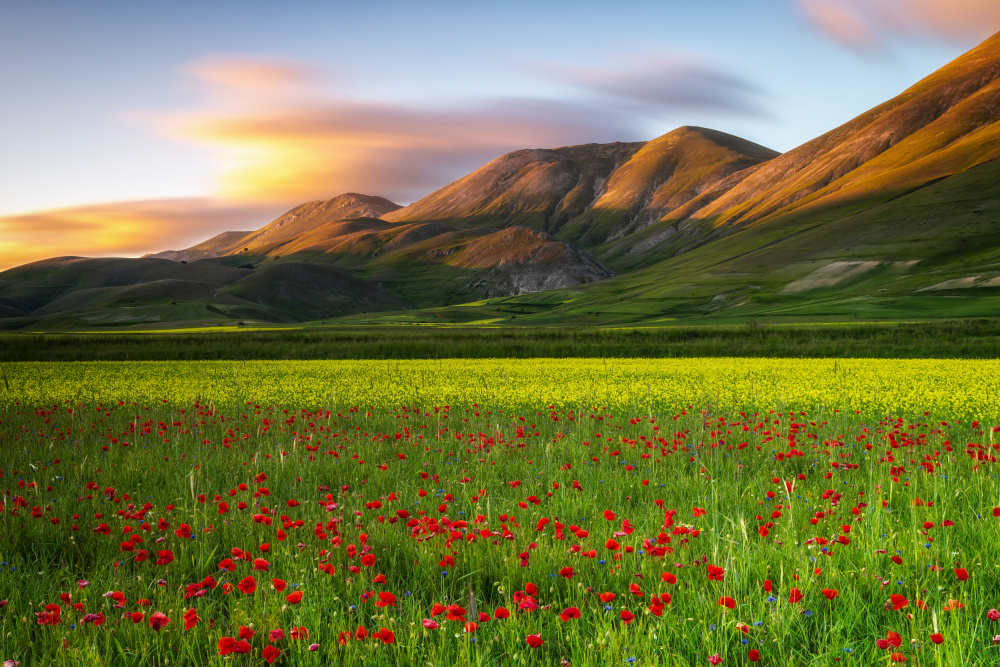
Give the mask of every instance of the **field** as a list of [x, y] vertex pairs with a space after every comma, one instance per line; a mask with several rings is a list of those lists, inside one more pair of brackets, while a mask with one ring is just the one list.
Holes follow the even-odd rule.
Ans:
[[351, 664], [392, 665], [819, 665], [850, 664], [983, 665], [1000, 663], [1000, 485], [996, 473], [1000, 436], [1000, 361], [951, 360], [715, 359], [606, 359], [5, 363], [0, 391], [0, 486], [4, 491], [0, 515], [0, 659], [31, 665], [292, 665]]
[[832, 357], [877, 358], [1000, 358], [1000, 321], [993, 319], [910, 322], [832, 323], [765, 323], [752, 320], [727, 324], [630, 327], [482, 327], [403, 325], [373, 322], [366, 325], [293, 326], [269, 328], [232, 326], [183, 330], [169, 329], [75, 333], [0, 333], [0, 362], [27, 361], [72, 361], [326, 359], [558, 358], [669, 358], [721, 356], [803, 358]]

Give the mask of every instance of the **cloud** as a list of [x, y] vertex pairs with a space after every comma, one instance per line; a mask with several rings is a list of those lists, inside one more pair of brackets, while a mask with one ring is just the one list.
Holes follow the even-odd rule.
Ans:
[[863, 52], [877, 48], [894, 38], [930, 37], [958, 41], [981, 40], [1000, 30], [1000, 3], [995, 0], [795, 0], [796, 4], [810, 22], [834, 41], [852, 50]]
[[503, 153], [518, 149], [645, 138], [651, 120], [694, 109], [719, 113], [754, 113], [749, 102], [756, 90], [741, 80], [693, 60], [650, 57], [624, 61], [621, 70], [562, 70], [558, 75], [572, 93], [559, 98], [518, 98], [474, 99], [444, 108], [351, 97], [345, 81], [326, 79], [311, 66], [265, 60], [215, 57], [186, 67], [205, 92], [205, 103], [198, 109], [149, 117], [164, 133], [215, 149], [221, 165], [217, 195], [239, 201], [295, 204], [312, 199], [328, 198], [349, 191], [381, 195], [403, 204], [414, 201]]
[[138, 256], [171, 248], [184, 248], [226, 230], [251, 230], [260, 227], [280, 212], [268, 207], [227, 203], [204, 198], [175, 199], [120, 202], [57, 209], [0, 217], [0, 270], [54, 256]]
[[746, 80], [697, 59], [683, 56], [659, 54], [646, 54], [617, 59], [612, 67], [585, 68], [570, 66], [555, 66], [550, 68], [552, 81], [574, 87], [596, 98], [595, 102], [603, 104], [610, 103], [622, 106], [633, 113], [652, 114], [684, 110], [694, 110], [705, 113], [734, 113], [744, 115], [762, 115], [757, 98], [764, 92]]

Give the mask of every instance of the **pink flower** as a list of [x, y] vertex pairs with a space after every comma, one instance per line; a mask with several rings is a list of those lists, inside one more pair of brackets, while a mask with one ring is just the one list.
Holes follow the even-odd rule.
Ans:
[[986, 614], [988, 619], [993, 621], [1000, 620], [1000, 612], [996, 609], [990, 609]]
[[713, 665], [719, 665], [722, 661], [722, 656], [718, 653], [708, 657], [709, 663]]
[[440, 627], [438, 623], [430, 619], [424, 619], [422, 621], [423, 626], [427, 629], [432, 630], [437, 629]]

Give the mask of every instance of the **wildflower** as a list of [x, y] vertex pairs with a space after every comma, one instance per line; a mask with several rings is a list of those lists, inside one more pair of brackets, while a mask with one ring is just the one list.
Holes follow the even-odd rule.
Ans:
[[575, 607], [568, 607], [561, 613], [560, 618], [563, 622], [565, 622], [571, 619], [580, 619], [580, 612], [579, 608]]
[[170, 619], [166, 615], [161, 612], [157, 611], [150, 618], [149, 624], [151, 628], [158, 632], [163, 627], [170, 623]]
[[281, 650], [274, 646], [269, 644], [265, 646], [262, 652], [262, 656], [268, 664], [273, 664], [276, 659], [280, 656]]
[[530, 635], [526, 636], [526, 642], [528, 646], [534, 649], [539, 647], [546, 642], [540, 637], [540, 633], [535, 635]]

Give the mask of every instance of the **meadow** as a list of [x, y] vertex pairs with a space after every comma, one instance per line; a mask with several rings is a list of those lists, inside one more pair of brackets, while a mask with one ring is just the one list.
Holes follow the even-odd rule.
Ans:
[[722, 356], [800, 358], [1000, 358], [1000, 321], [993, 319], [951, 319], [914, 322], [789, 322], [734, 319], [731, 323], [681, 324], [638, 327], [486, 327], [403, 325], [387, 323], [285, 326], [268, 328], [234, 325], [216, 328], [97, 331], [71, 333], [0, 333], [0, 362], [35, 361], [236, 360], [514, 358], [677, 358]]
[[0, 659], [23, 665], [319, 665], [323, 664], [420, 665], [819, 665], [850, 664], [983, 665], [1000, 663], [1000, 488], [995, 469], [1000, 440], [1000, 361], [949, 360], [709, 358], [705, 359], [601, 359], [6, 363], [0, 388], [0, 535]]

